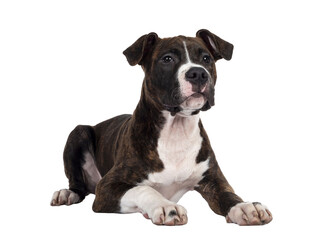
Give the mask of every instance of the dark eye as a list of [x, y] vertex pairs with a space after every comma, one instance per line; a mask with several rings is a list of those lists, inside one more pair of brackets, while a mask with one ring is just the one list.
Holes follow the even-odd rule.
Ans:
[[211, 61], [211, 57], [208, 55], [204, 55], [203, 57], [203, 61], [206, 63], [210, 63]]
[[174, 61], [172, 57], [170, 56], [164, 56], [161, 60], [165, 63], [169, 63]]

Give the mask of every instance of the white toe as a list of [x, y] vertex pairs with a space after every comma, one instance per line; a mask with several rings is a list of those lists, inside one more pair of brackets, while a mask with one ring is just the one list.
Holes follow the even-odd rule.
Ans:
[[259, 203], [255, 203], [248, 202], [244, 203], [239, 203], [230, 209], [230, 210], [227, 216], [226, 215], [227, 222], [230, 222], [235, 223], [239, 225], [261, 225], [269, 223], [272, 219], [272, 216], [269, 210], [263, 205]]
[[80, 202], [80, 196], [76, 193], [70, 190], [66, 189], [62, 189], [62, 190], [54, 192], [53, 197], [52, 195], [51, 205], [54, 206], [67, 205], [71, 205]]

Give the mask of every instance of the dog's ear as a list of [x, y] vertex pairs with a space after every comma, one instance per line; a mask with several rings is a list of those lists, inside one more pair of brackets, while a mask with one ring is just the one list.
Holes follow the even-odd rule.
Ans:
[[202, 39], [213, 56], [215, 61], [216, 61], [222, 58], [229, 60], [232, 58], [233, 49], [233, 45], [230, 43], [220, 38], [206, 29], [201, 29], [203, 30], [199, 30], [196, 34], [196, 37], [198, 37]]
[[131, 66], [133, 66], [137, 64], [141, 65], [144, 58], [147, 54], [153, 47], [158, 38], [157, 34], [152, 32], [152, 33], [147, 34], [142, 36], [122, 53], [126, 56], [127, 60]]

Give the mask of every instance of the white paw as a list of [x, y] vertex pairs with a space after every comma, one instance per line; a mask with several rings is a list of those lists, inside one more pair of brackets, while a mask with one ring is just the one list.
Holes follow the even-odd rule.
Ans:
[[62, 189], [62, 190], [54, 192], [51, 202], [51, 206], [69, 205], [71, 205], [80, 202], [80, 198], [78, 194], [70, 190], [66, 189]]
[[242, 226], [245, 225], [261, 225], [266, 224], [272, 221], [272, 216], [271, 212], [267, 209], [268, 208], [260, 203], [255, 203], [247, 202], [245, 203], [239, 203], [230, 209], [229, 213], [226, 217], [227, 222], [230, 223], [235, 223]]
[[157, 225], [168, 225], [166, 226], [182, 225], [186, 224], [188, 220], [187, 216], [187, 212], [185, 208], [179, 205], [173, 204], [172, 205], [168, 205], [155, 208], [152, 212], [151, 214], [144, 214], [145, 218], [150, 218], [153, 223]]

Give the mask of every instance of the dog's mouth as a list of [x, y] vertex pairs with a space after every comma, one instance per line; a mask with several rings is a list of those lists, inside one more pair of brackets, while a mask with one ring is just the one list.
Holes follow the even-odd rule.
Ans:
[[167, 104], [163, 104], [163, 105], [165, 109], [173, 114], [180, 112], [186, 109], [190, 110], [197, 113], [201, 110], [203, 106], [207, 104], [208, 100], [207, 93], [205, 92], [196, 92], [189, 96], [181, 98], [176, 104], [169, 105]]
[[188, 96], [182, 97], [179, 102], [179, 104], [181, 104], [190, 99], [194, 99], [201, 98], [201, 97], [205, 99], [207, 99], [207, 97], [205, 93], [203, 92], [196, 92]]
[[203, 92], [197, 92], [193, 94], [188, 97], [187, 98], [186, 100], [190, 98], [198, 98], [202, 97], [206, 98], [206, 97]]
[[196, 92], [198, 93], [195, 93], [186, 98], [185, 101], [182, 102], [180, 106], [181, 106], [183, 110], [200, 110], [206, 102], [207, 101], [207, 97], [202, 93], [200, 92]]

